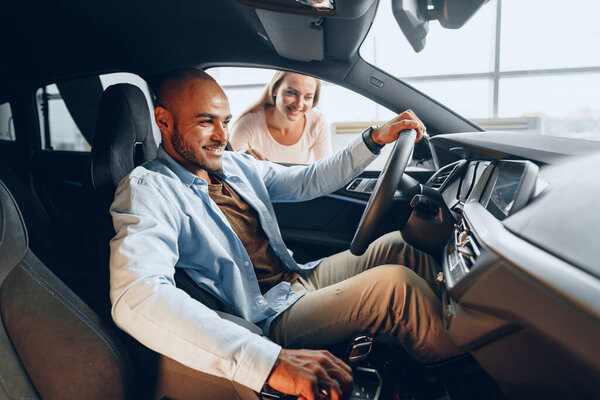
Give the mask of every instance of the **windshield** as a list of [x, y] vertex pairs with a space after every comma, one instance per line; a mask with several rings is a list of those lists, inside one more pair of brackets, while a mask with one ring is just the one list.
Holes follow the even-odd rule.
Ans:
[[600, 25], [596, 22], [600, 11], [600, 2], [593, 0], [570, 2], [555, 0], [490, 0], [459, 30], [444, 30], [437, 21], [430, 21], [426, 47], [419, 53], [415, 53], [401, 32], [391, 12], [391, 0], [380, 0], [379, 9], [372, 28], [360, 50], [361, 56], [367, 61], [401, 79], [487, 130], [515, 130], [530, 134], [540, 134], [600, 141]]

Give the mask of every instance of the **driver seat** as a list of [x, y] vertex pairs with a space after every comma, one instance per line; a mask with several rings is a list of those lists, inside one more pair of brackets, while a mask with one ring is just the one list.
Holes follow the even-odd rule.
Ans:
[[[108, 243], [114, 235], [112, 220], [108, 211], [118, 183], [138, 165], [155, 158], [158, 148], [152, 134], [152, 120], [145, 95], [138, 87], [130, 84], [117, 84], [107, 88], [103, 95], [98, 115], [97, 127], [92, 148], [92, 161], [91, 165], [92, 183], [96, 201], [95, 212], [101, 229], [98, 246], [102, 268], [108, 273], [109, 256], [110, 252]], [[131, 352], [136, 374], [137, 389], [145, 390], [143, 398], [212, 399], [258, 399], [257, 394], [245, 386], [191, 369], [167, 357], [159, 355], [143, 346], [128, 335], [124, 335], [127, 346]], [[197, 300], [214, 310], [222, 317], [243, 326], [253, 332], [262, 335], [262, 330], [255, 325], [238, 317], [223, 312], [224, 306], [216, 297], [198, 287], [183, 270], [177, 269], [175, 275], [176, 285]], [[105, 293], [109, 290], [108, 284]]]

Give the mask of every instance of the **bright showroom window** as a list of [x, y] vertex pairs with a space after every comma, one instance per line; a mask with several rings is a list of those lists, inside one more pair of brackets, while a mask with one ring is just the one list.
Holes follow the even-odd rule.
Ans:
[[445, 30], [435, 21], [430, 21], [426, 47], [417, 54], [404, 38], [391, 12], [391, 0], [381, 0], [375, 22], [360, 50], [361, 56], [367, 61], [396, 76], [486, 129], [519, 130], [529, 133], [551, 135], [600, 141], [600, 53], [597, 49], [600, 44], [600, 25], [596, 21], [600, 12], [600, 2], [593, 0], [566, 2], [558, 0], [489, 0], [460, 30]]
[[[430, 21], [426, 47], [417, 54], [404, 37], [392, 14], [391, 0], [380, 0], [378, 12], [371, 30], [360, 48], [360, 55], [368, 62], [392, 74], [487, 130], [508, 130], [600, 141], [600, 53], [597, 49], [600, 42], [600, 25], [596, 21], [600, 8], [599, 0], [583, 0], [573, 3], [556, 0], [490, 0], [459, 30], [443, 29], [437, 21]], [[328, 120], [334, 150], [344, 146], [366, 127], [390, 119], [394, 113], [364, 97], [339, 86], [323, 81], [318, 108]], [[223, 87], [229, 98], [234, 119], [258, 99], [273, 74], [273, 70], [225, 67], [207, 70]], [[369, 169], [379, 169], [386, 158], [380, 157]]]

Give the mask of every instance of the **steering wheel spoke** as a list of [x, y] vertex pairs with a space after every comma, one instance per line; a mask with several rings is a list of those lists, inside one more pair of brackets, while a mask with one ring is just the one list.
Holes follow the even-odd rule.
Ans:
[[409, 130], [401, 133], [395, 143], [392, 151], [381, 173], [364, 211], [353, 239], [350, 248], [351, 253], [355, 255], [362, 255], [373, 240], [376, 229], [382, 218], [390, 208], [393, 202], [394, 195], [401, 181], [405, 170], [412, 156], [414, 146], [414, 142], [417, 134], [415, 130]]

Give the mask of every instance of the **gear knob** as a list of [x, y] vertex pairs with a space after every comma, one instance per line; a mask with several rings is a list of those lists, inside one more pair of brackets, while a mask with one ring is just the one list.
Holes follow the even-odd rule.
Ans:
[[368, 358], [372, 350], [373, 344], [373, 338], [365, 335], [356, 337], [352, 342], [347, 353], [347, 360], [350, 365], [354, 365]]

